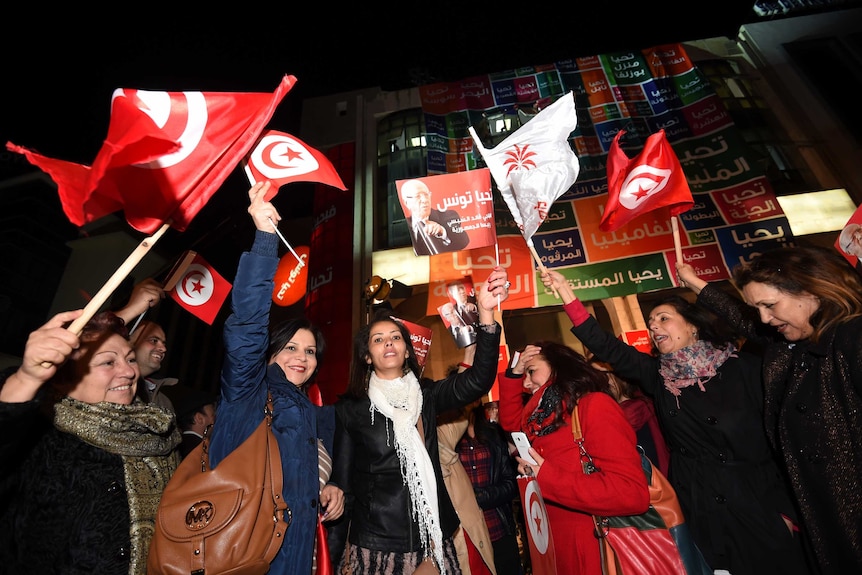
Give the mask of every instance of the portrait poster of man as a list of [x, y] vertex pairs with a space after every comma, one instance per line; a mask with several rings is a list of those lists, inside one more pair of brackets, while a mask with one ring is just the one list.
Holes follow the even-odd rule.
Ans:
[[862, 207], [858, 207], [854, 212], [840, 233], [835, 242], [835, 246], [839, 251], [855, 268], [862, 275]]
[[411, 334], [411, 341], [419, 366], [424, 370], [431, 343], [433, 332], [431, 328], [420, 325], [401, 318], [392, 316], [393, 319], [405, 325]]
[[496, 238], [490, 172], [485, 169], [396, 181], [400, 203], [409, 228], [415, 255], [432, 255], [494, 245]]
[[443, 321], [453, 338], [458, 348], [461, 349], [476, 342], [476, 328], [472, 325], [465, 324], [460, 315], [456, 313], [455, 304], [451, 302], [447, 302], [438, 307], [438, 312]]
[[449, 299], [449, 303], [453, 305], [453, 314], [466, 326], [471, 326], [475, 329], [478, 325], [478, 307], [474, 287], [471, 276], [465, 276], [460, 279], [448, 281], [446, 285], [446, 288]]

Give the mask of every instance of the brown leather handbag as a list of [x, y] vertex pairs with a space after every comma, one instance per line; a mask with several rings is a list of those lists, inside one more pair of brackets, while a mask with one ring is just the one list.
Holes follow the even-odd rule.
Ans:
[[261, 575], [266, 573], [282, 544], [292, 516], [282, 496], [282, 469], [279, 451], [272, 429], [272, 398], [269, 394], [263, 420], [255, 431], [214, 469], [210, 469], [208, 454], [209, 439], [206, 433], [203, 442], [184, 458], [166, 487], [160, 502], [147, 563], [147, 575]]

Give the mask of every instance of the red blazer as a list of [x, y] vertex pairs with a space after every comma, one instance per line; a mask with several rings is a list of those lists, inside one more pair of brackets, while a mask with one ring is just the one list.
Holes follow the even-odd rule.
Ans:
[[[635, 434], [618, 403], [610, 395], [595, 392], [586, 394], [579, 400], [579, 417], [587, 451], [600, 471], [589, 475], [583, 473], [579, 452], [572, 435], [570, 414], [566, 415], [564, 425], [547, 435], [538, 437], [521, 428], [524, 403], [522, 392], [522, 378], [508, 378], [501, 373], [498, 378], [500, 395], [499, 410], [501, 426], [508, 432], [520, 430], [527, 432], [532, 446], [545, 460], [538, 473], [537, 479], [547, 510], [555, 550], [557, 574], [601, 575], [599, 549], [594, 530], [591, 514], [612, 515], [629, 515], [644, 513], [649, 505], [649, 493], [636, 444]], [[544, 387], [535, 393], [543, 393]]]

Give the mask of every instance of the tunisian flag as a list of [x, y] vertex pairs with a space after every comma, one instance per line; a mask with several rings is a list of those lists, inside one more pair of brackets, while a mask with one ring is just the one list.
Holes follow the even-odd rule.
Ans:
[[282, 185], [292, 182], [315, 182], [329, 185], [342, 190], [347, 189], [332, 163], [324, 154], [291, 135], [280, 131], [268, 130], [262, 136], [243, 164], [249, 181], [253, 186], [256, 182], [268, 180], [274, 183], [264, 200], [271, 201]]
[[221, 276], [214, 268], [199, 255], [196, 254], [185, 270], [175, 270], [179, 275], [179, 279], [176, 284], [169, 292], [170, 296], [182, 307], [208, 324], [212, 324], [232, 288], [232, 284]]
[[607, 162], [608, 198], [599, 226], [602, 231], [615, 231], [639, 215], [664, 207], [669, 207], [670, 215], [675, 216], [687, 211], [693, 206], [693, 198], [680, 163], [663, 130], [648, 136], [644, 149], [633, 159], [629, 159], [618, 143], [626, 131], [621, 130], [616, 134], [609, 151]]
[[533, 575], [556, 575], [556, 562], [554, 545], [545, 505], [538, 483], [534, 477], [518, 476], [517, 478], [523, 511], [525, 516], [526, 528]]
[[73, 224], [80, 226], [122, 209], [128, 223], [140, 232], [151, 234], [166, 223], [178, 231], [184, 231], [194, 217], [248, 152], [272, 116], [277, 106], [296, 81], [295, 76], [285, 76], [274, 93], [174, 92], [116, 89], [113, 94], [108, 135], [91, 166], [49, 158], [9, 142], [6, 149], [25, 155], [28, 161], [45, 171], [56, 182], [64, 212]]

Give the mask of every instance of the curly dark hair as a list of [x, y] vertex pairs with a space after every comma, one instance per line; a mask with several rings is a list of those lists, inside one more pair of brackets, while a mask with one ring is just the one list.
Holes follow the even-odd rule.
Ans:
[[593, 367], [584, 356], [568, 346], [550, 340], [543, 340], [532, 343], [541, 349], [540, 355], [549, 365], [550, 371], [548, 392], [555, 394], [561, 399], [554, 404], [554, 422], [550, 431], [563, 425], [563, 415], [572, 411], [579, 398], [589, 392], [601, 392], [612, 396], [608, 380], [606, 374]]
[[816, 343], [825, 332], [836, 325], [862, 315], [862, 279], [851, 264], [833, 248], [814, 246], [798, 246], [774, 249], [763, 253], [748, 262], [735, 267], [732, 273], [732, 281], [739, 291], [751, 282], [761, 283], [793, 296], [809, 294], [819, 299], [819, 307], [808, 320], [814, 330], [809, 340]]
[[358, 330], [354, 338], [350, 378], [344, 395], [359, 398], [367, 396], [368, 379], [371, 371], [366, 359], [369, 355], [369, 338], [374, 329], [378, 324], [386, 322], [396, 324], [406, 344], [408, 356], [405, 361], [404, 369], [413, 372], [417, 379], [421, 378], [422, 371], [415, 353], [412, 343], [412, 336], [409, 330], [403, 323], [392, 316], [392, 311], [388, 309], [379, 309], [368, 324]]
[[662, 305], [668, 305], [672, 307], [689, 323], [698, 329], [698, 339], [710, 342], [716, 347], [723, 349], [730, 343], [736, 343], [739, 339], [729, 325], [707, 309], [699, 305], [691, 303], [679, 295], [671, 295], [660, 298], [654, 302], [648, 315], [655, 309]]

